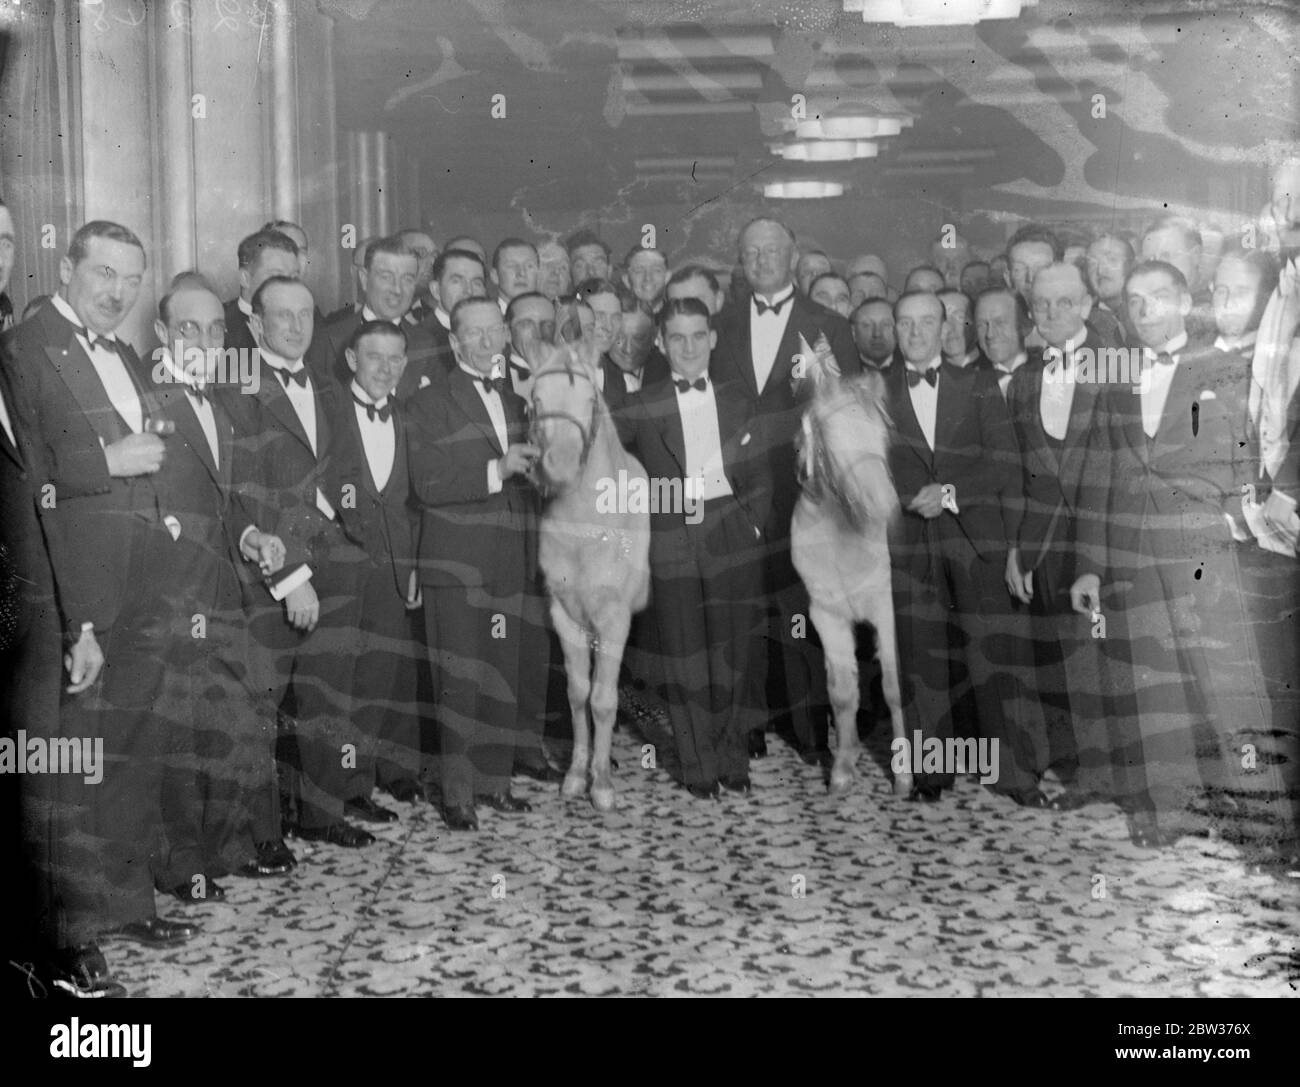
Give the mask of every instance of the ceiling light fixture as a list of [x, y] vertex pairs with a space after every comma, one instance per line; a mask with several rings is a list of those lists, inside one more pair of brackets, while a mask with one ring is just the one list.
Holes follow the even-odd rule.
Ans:
[[838, 197], [844, 194], [845, 186], [839, 182], [808, 180], [799, 180], [795, 181], [770, 182], [763, 185], [764, 196], [771, 199], [813, 199]]
[[972, 26], [983, 20], [1018, 18], [1024, 8], [1037, 5], [1038, 0], [843, 0], [843, 11], [848, 12], [860, 12], [865, 23], [892, 23], [901, 27], [950, 26]]
[[868, 140], [846, 140], [808, 139], [770, 145], [771, 152], [789, 161], [808, 162], [843, 162], [878, 157], [879, 144]]

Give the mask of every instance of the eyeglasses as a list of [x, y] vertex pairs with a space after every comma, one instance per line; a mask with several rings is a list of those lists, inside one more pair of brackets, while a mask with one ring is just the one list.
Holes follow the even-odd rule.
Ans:
[[740, 255], [744, 263], [754, 263], [761, 256], [770, 260], [774, 260], [782, 256], [785, 251], [784, 247], [773, 244], [759, 248], [754, 246], [741, 251]]
[[[188, 320], [181, 323], [174, 328], [182, 339], [194, 339], [200, 336], [204, 330], [197, 322]], [[211, 337], [224, 339], [227, 329], [225, 321], [217, 321], [207, 326], [207, 334]]]

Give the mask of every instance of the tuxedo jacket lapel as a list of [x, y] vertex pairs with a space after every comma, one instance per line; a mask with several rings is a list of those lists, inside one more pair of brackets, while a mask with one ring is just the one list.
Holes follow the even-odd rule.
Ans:
[[1084, 459], [1096, 397], [1095, 385], [1075, 384], [1064, 446], [1060, 456], [1059, 474], [1063, 495], [1074, 493]]
[[676, 463], [684, 477], [686, 473], [686, 463], [684, 433], [675, 387], [670, 381], [654, 386], [643, 394], [647, 408], [655, 422], [656, 428], [665, 447]]
[[[213, 461], [209, 444], [190, 398], [178, 383], [158, 392], [158, 396], [175, 421], [178, 431], [196, 452], [205, 468], [217, 483], [221, 483], [218, 467]], [[214, 406], [214, 419], [218, 432], [218, 452], [220, 453], [220, 435], [221, 425]]]
[[[453, 398], [465, 416], [483, 433], [499, 456], [503, 456], [505, 452], [500, 446], [500, 442], [485, 405], [477, 392], [472, 386], [472, 378], [458, 367], [451, 376], [450, 385]], [[507, 423], [509, 427], [510, 417], [507, 410]]]
[[734, 317], [735, 321], [734, 338], [738, 376], [742, 380], [752, 399], [757, 400], [760, 394], [756, 380], [752, 348], [750, 317], [752, 303], [747, 299], [743, 306], [735, 306]]
[[[941, 363], [939, 368], [940, 376], [938, 383], [935, 425], [935, 458], [941, 447], [950, 444], [956, 420], [961, 417], [964, 405], [959, 401], [959, 393], [954, 384], [949, 364]], [[908, 395], [909, 405], [911, 399]]]
[[933, 469], [933, 455], [921, 429], [912, 404], [906, 377], [906, 365], [890, 367], [885, 380], [892, 383], [893, 395], [892, 399], [896, 407], [893, 413], [895, 426], [899, 435], [923, 464], [928, 472]]
[[[95, 431], [107, 446], [133, 432], [113, 405], [92, 363], [76, 336], [70, 334], [66, 345], [62, 347], [52, 345], [45, 347], [47, 358], [64, 383]], [[142, 399], [142, 413], [147, 407]]]
[[[289, 400], [283, 384], [273, 368], [269, 366], [263, 366], [263, 377], [256, 395], [262, 403], [286, 431], [294, 436], [311, 451], [311, 444], [296, 411]], [[318, 450], [320, 447], [320, 420], [318, 411], [317, 426]]]

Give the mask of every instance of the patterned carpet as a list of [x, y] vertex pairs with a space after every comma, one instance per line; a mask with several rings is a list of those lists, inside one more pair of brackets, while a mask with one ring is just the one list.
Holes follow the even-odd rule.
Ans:
[[1102, 805], [1067, 814], [1022, 810], [966, 778], [938, 806], [914, 805], [891, 796], [885, 771], [887, 739], [878, 728], [860, 762], [862, 782], [848, 798], [827, 797], [819, 775], [779, 741], [753, 767], [754, 795], [710, 804], [693, 799], [660, 767], [641, 769], [641, 743], [668, 749], [664, 719], [624, 693], [632, 723], [615, 736], [620, 809], [604, 818], [584, 803], [563, 803], [556, 787], [519, 779], [514, 790], [534, 803], [532, 814], [507, 816], [485, 809], [478, 834], [450, 834], [432, 807], [397, 805], [402, 821], [379, 829], [380, 842], [361, 852], [291, 841], [301, 866], [287, 879], [228, 879], [226, 902], [188, 907], [160, 900], [161, 913], [194, 918], [205, 932], [184, 949], [164, 954], [121, 943], [105, 945], [111, 966], [134, 996], [640, 995], [1293, 996], [1300, 990], [1300, 884], [1246, 875], [1233, 845], [1192, 838], [1157, 854], [1130, 845], [1121, 813]]

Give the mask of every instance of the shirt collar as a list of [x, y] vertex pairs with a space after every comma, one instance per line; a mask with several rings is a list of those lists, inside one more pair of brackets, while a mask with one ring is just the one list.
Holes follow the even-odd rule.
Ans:
[[1027, 361], [1027, 351], [1021, 350], [1011, 361], [1009, 365], [1006, 365], [994, 363], [994, 369], [1007, 374], [1012, 373]]
[[450, 318], [448, 312], [440, 305], [434, 308], [435, 317], [438, 322], [446, 331], [450, 332]]
[[765, 305], [770, 306], [781, 304], [794, 295], [795, 288], [792, 282], [773, 296], [769, 298], [762, 296], [756, 292], [751, 295], [751, 306], [756, 307], [757, 301], [761, 299]]
[[250, 301], [246, 301], [241, 295], [237, 300], [237, 309], [246, 316], [253, 316], [253, 309]]
[[181, 384], [190, 390], [203, 390], [206, 383], [200, 382], [184, 372], [182, 368], [178, 367], [169, 349], [163, 347], [161, 359], [165, 370], [173, 377], [175, 383]]
[[[88, 330], [67, 301], [61, 294], [56, 292], [52, 297], [52, 303], [59, 313], [76, 326], [78, 334], [89, 339], [92, 333]], [[107, 334], [106, 338], [113, 341], [117, 340], [115, 332]], [[103, 334], [92, 334], [97, 337]]]
[[1177, 355], [1188, 344], [1188, 335], [1185, 330], [1169, 341], [1161, 347], [1151, 352], [1154, 354], [1169, 354], [1171, 357]]
[[[361, 319], [365, 322], [380, 320], [387, 320], [380, 317], [367, 305], [363, 305], [361, 312]], [[402, 319], [398, 318], [389, 322], [396, 326], [400, 325]]]
[[476, 382], [481, 382], [485, 376], [492, 379], [504, 377], [504, 374], [498, 372], [498, 368], [495, 364], [491, 372], [486, 375], [480, 373], [467, 364], [457, 362], [458, 368], [470, 376]]
[[1237, 352], [1255, 346], [1258, 334], [1258, 328], [1248, 332], [1239, 337], [1225, 337], [1221, 335], [1217, 338], [1214, 345], [1218, 350], [1228, 352]]
[[387, 396], [381, 401], [374, 401], [362, 388], [355, 379], [351, 382], [350, 389], [353, 396], [363, 404], [372, 405], [377, 408], [383, 408], [388, 404], [389, 400]]
[[942, 363], [942, 354], [935, 356], [928, 365], [922, 368], [917, 366], [910, 361], [904, 359], [906, 368], [913, 370], [918, 373], [924, 374], [930, 370], [938, 368]]
[[273, 368], [287, 371], [291, 373], [297, 373], [303, 366], [303, 359], [289, 360], [261, 346], [259, 350], [259, 357]]

